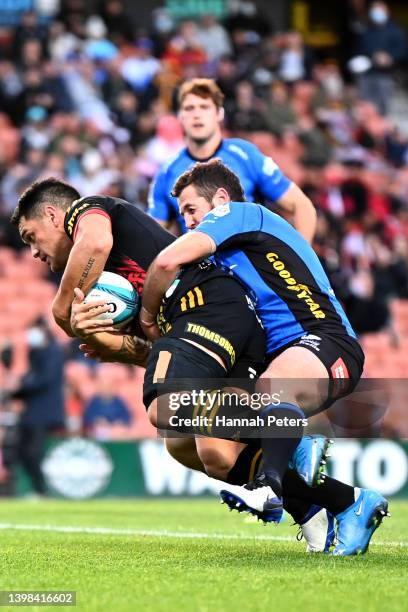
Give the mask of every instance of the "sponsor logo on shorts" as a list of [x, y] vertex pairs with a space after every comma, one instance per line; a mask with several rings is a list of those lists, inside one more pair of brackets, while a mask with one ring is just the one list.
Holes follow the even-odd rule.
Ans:
[[313, 349], [317, 351], [318, 353], [320, 350], [320, 344], [322, 340], [319, 336], [314, 335], [310, 334], [305, 334], [307, 335], [302, 336], [297, 344], [298, 345], [303, 345]]
[[217, 333], [212, 331], [205, 327], [201, 325], [188, 322], [185, 327], [185, 331], [189, 333], [194, 334], [202, 338], [204, 338], [223, 348], [228, 354], [230, 357], [232, 366], [235, 362], [236, 357], [235, 355], [235, 351], [232, 345], [228, 340]]
[[338, 358], [334, 364], [331, 367], [332, 378], [335, 379], [348, 379], [350, 378], [348, 370], [342, 358]]

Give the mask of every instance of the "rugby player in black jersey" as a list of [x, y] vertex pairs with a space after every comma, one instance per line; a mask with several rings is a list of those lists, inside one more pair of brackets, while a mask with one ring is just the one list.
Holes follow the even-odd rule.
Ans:
[[[64, 271], [58, 292], [53, 304], [53, 313], [56, 320], [68, 334], [73, 335], [71, 324], [71, 304], [74, 287], [79, 287], [85, 294], [104, 269], [124, 275], [141, 293], [147, 268], [159, 252], [171, 242], [174, 238], [136, 207], [120, 199], [102, 196], [80, 198], [75, 189], [58, 180], [49, 179], [32, 185], [21, 197], [11, 221], [18, 226], [23, 240], [30, 246], [33, 257], [46, 261], [52, 271]], [[238, 363], [245, 363], [248, 342], [254, 345], [255, 315], [248, 306], [245, 294], [239, 283], [218, 269], [202, 270], [198, 272], [207, 277], [204, 283], [197, 280], [198, 269], [193, 267], [180, 282], [174, 295], [179, 296], [182, 290], [187, 294], [196, 287], [214, 297], [214, 302], [199, 305], [199, 296], [194, 315], [200, 312], [199, 323], [228, 341], [222, 346], [207, 338], [197, 343], [197, 334], [188, 335], [188, 329], [177, 327], [183, 318], [177, 308], [166, 322], [173, 326], [159, 342], [171, 342], [180, 359], [183, 352], [186, 367], [194, 367], [190, 377], [197, 377], [208, 371], [214, 372], [210, 378], [232, 370], [231, 350], [226, 348], [232, 346]], [[259, 451], [233, 441], [205, 438], [206, 451], [200, 456], [195, 453], [194, 440], [189, 440], [190, 460], [203, 465], [208, 474], [220, 477], [220, 469], [217, 464], [222, 464], [225, 479], [237, 484], [247, 482], [249, 467], [254, 468]], [[310, 506], [314, 503], [331, 508], [336, 513], [341, 511], [346, 485], [327, 479], [325, 485], [318, 489], [310, 489], [289, 470], [284, 494], [287, 499], [291, 498], [291, 510], [298, 522], [310, 523], [316, 515], [310, 516]], [[122, 337], [105, 332], [88, 336], [86, 341], [97, 351], [118, 361], [130, 361], [137, 364], [144, 364], [150, 349], [149, 343], [131, 336]], [[161, 351], [159, 346], [153, 350], [147, 370], [145, 394], [155, 402], [154, 376]], [[224, 305], [233, 302], [236, 316], [220, 317]], [[177, 366], [172, 373], [169, 367], [166, 376], [179, 377], [183, 370]], [[97, 322], [92, 331], [102, 332], [108, 325]], [[176, 446], [170, 449], [177, 458], [182, 458], [182, 452]], [[211, 284], [222, 283], [222, 290], [209, 291]], [[302, 511], [294, 511], [293, 506], [302, 507]], [[327, 518], [323, 531], [327, 536]], [[328, 544], [324, 538], [320, 550]], [[228, 285], [233, 293], [229, 296]]]

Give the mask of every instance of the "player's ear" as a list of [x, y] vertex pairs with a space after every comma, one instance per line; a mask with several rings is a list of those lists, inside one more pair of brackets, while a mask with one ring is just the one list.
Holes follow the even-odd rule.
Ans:
[[58, 208], [51, 205], [47, 205], [44, 209], [44, 215], [50, 220], [52, 224], [56, 227], [60, 224], [60, 216], [58, 213], [59, 209]]
[[218, 206], [224, 204], [225, 204], [231, 201], [231, 199], [227, 191], [227, 190], [222, 187], [218, 188], [214, 195], [212, 199], [212, 202], [213, 206]]
[[225, 115], [225, 111], [224, 107], [220, 107], [218, 111], [219, 120], [222, 121], [224, 120]]

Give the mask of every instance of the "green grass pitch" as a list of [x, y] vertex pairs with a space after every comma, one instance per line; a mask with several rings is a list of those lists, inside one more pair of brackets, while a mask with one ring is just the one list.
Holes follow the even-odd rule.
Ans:
[[408, 581], [408, 502], [394, 501], [390, 507], [392, 514], [375, 534], [368, 555], [351, 558], [334, 558], [323, 554], [306, 555], [304, 542], [295, 541], [296, 530], [288, 520], [278, 526], [247, 522], [244, 516], [229, 512], [214, 499], [154, 500], [97, 500], [84, 502], [56, 501], [0, 501], [0, 590], [76, 590], [78, 607], [72, 609], [121, 612], [147, 609], [151, 611], [180, 612], [187, 610], [206, 612], [279, 610], [326, 611], [347, 609], [364, 610], [406, 610]]

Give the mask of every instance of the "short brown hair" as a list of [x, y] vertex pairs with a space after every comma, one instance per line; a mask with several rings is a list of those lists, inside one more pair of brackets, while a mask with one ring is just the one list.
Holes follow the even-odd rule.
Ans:
[[18, 226], [22, 216], [28, 218], [32, 218], [40, 216], [45, 203], [50, 203], [64, 210], [68, 209], [72, 202], [80, 198], [80, 195], [76, 189], [70, 185], [56, 178], [51, 177], [44, 180], [32, 183], [22, 194], [19, 199], [18, 204], [13, 213], [10, 220], [12, 224]]
[[180, 107], [188, 94], [193, 94], [202, 98], [209, 98], [213, 101], [217, 108], [222, 108], [224, 101], [224, 94], [213, 79], [201, 78], [196, 78], [185, 81], [180, 88], [178, 94], [178, 103]]
[[198, 194], [210, 203], [218, 188], [224, 188], [228, 193], [232, 201], [245, 201], [244, 191], [237, 175], [228, 168], [221, 160], [216, 158], [206, 162], [197, 162], [191, 169], [184, 172], [177, 180], [173, 187], [172, 194], [174, 197], [178, 198], [183, 190], [191, 184], [195, 187]]

